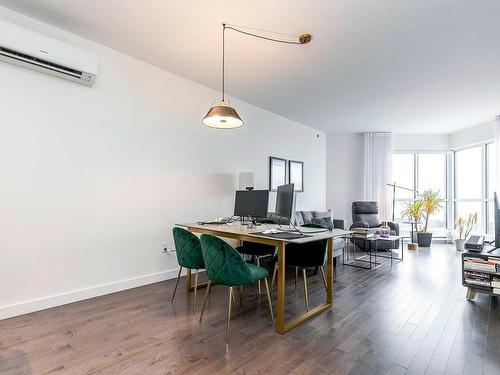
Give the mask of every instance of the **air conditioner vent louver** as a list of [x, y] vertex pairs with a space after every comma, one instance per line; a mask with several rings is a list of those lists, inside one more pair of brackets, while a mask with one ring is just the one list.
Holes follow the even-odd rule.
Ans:
[[61, 73], [70, 75], [76, 77], [80, 78], [82, 76], [82, 72], [77, 70], [65, 67], [33, 56], [31, 56], [12, 50], [0, 46], [0, 55], [6, 56], [12, 58], [28, 63], [32, 63], [38, 66], [42, 65], [46, 68]]
[[97, 76], [98, 67], [97, 64], [97, 58], [80, 49], [25, 28], [0, 20], [0, 61], [2, 61], [80, 83], [87, 86], [92, 86]]

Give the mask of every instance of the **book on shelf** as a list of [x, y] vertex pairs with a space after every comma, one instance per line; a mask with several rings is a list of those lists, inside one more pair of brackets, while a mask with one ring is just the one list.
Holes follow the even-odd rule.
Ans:
[[491, 282], [491, 286], [494, 288], [500, 288], [500, 277], [492, 277]]
[[465, 257], [464, 260], [464, 270], [482, 271], [487, 272], [495, 273], [498, 272], [497, 267], [497, 263], [479, 258], [475, 258]]
[[489, 287], [490, 287], [490, 283], [486, 281], [484, 281], [473, 279], [467, 279], [466, 277], [465, 282], [466, 284], [474, 286]]
[[464, 280], [466, 284], [485, 287], [491, 287], [491, 278], [489, 275], [478, 272], [470, 271], [464, 271]]

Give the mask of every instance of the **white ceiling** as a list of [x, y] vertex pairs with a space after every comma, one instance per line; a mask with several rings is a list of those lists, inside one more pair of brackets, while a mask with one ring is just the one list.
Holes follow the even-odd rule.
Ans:
[[177, 1], [153, 0], [0, 0], [1, 4], [213, 88], [220, 89], [221, 29], [222, 22], [294, 34], [306, 31], [313, 34], [313, 42], [304, 46], [275, 44], [227, 31], [227, 91], [234, 96], [307, 125], [327, 131], [394, 131], [404, 133], [446, 133], [491, 119], [500, 113], [500, 0], [313, 0], [202, 0]]

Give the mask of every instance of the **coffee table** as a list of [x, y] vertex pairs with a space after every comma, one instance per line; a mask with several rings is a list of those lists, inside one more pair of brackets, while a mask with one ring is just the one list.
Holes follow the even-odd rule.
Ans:
[[[382, 263], [377, 262], [377, 257], [391, 259], [391, 267], [395, 264], [402, 262], [404, 258], [403, 236], [391, 235], [388, 237], [382, 237], [378, 235], [371, 237], [365, 238], [354, 235], [348, 235], [343, 237], [347, 242], [351, 242], [350, 239], [354, 238], [365, 242], [364, 251], [368, 254], [356, 259], [355, 251], [356, 245], [352, 243], [351, 244], [354, 248], [354, 256], [352, 261], [350, 261], [350, 256], [348, 250], [348, 246], [344, 246], [343, 255], [343, 265], [359, 268], [367, 269], [371, 269], [376, 266], [378, 266]], [[401, 254], [394, 258], [394, 249], [389, 249], [391, 255], [380, 254], [378, 251], [378, 241], [388, 241], [394, 243], [399, 242], [397, 248], [401, 248]], [[361, 266], [355, 262], [369, 263], [369, 267]], [[368, 260], [360, 258], [366, 257], [369, 256]], [[347, 263], [346, 260], [346, 250], [347, 252]]]

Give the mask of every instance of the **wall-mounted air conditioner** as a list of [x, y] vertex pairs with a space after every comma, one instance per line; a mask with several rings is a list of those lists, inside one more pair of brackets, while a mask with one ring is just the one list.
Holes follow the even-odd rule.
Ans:
[[80, 83], [89, 86], [93, 85], [97, 76], [98, 68], [97, 58], [79, 49], [28, 29], [0, 20], [0, 61], [6, 62]]

